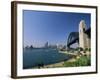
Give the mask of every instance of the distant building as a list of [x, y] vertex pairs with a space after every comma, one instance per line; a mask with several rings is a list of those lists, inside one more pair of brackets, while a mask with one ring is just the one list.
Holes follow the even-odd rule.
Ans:
[[49, 46], [47, 41], [44, 46], [46, 48], [50, 47]]
[[33, 49], [34, 48], [31, 44], [30, 46], [27, 46], [23, 49]]
[[63, 47], [63, 45], [58, 45], [57, 47], [58, 49], [62, 49]]
[[34, 47], [32, 45], [28, 48], [33, 49]]
[[29, 49], [29, 46], [26, 46], [25, 49]]
[[57, 48], [57, 45], [49, 45], [49, 48], [55, 48], [53, 49]]

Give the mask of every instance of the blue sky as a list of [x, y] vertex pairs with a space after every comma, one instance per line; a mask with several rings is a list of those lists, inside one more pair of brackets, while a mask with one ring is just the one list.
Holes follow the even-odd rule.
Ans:
[[78, 31], [79, 23], [81, 20], [85, 20], [87, 27], [90, 27], [91, 22], [90, 21], [91, 15], [87, 13], [78, 13], [62, 12], [55, 12], [39, 11], [27, 10], [23, 10], [23, 28], [24, 26], [23, 30], [24, 40], [23, 38], [24, 42], [24, 46], [28, 45], [32, 45], [38, 47], [42, 46], [47, 42], [49, 42], [49, 44], [61, 44], [65, 45], [67, 42], [68, 34], [69, 36], [70, 32], [73, 32]]

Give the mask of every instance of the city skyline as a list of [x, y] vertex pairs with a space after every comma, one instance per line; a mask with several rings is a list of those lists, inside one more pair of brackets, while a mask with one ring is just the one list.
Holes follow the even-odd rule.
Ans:
[[63, 12], [57, 12], [39, 11], [27, 10], [23, 10], [23, 24], [24, 30], [23, 28], [24, 40], [23, 38], [24, 42], [24, 46], [31, 45], [33, 45], [37, 47], [41, 47], [42, 46], [47, 42], [50, 44], [55, 45], [59, 44], [60, 46], [60, 44], [65, 45], [67, 44], [67, 40], [68, 36], [70, 33], [71, 32], [78, 32], [78, 27], [80, 20], [85, 20], [87, 27], [88, 28], [89, 28], [91, 23], [90, 21], [91, 15], [87, 13], [79, 13]]

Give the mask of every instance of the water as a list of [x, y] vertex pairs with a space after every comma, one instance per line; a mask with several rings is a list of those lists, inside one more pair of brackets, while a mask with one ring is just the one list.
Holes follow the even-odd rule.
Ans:
[[31, 68], [38, 66], [40, 64], [46, 65], [55, 63], [63, 61], [69, 59], [69, 56], [66, 54], [60, 53], [55, 49], [26, 49], [25, 51], [24, 49], [23, 58], [23, 67], [24, 69]]

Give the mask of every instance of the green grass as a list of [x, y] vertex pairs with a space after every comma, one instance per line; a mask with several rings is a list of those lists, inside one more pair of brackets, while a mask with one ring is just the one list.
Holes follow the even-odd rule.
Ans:
[[75, 59], [77, 60], [73, 62], [69, 62], [65, 61], [64, 63], [64, 67], [71, 67], [84, 66], [90, 66], [91, 64], [91, 60], [90, 56], [82, 56], [78, 59]]

